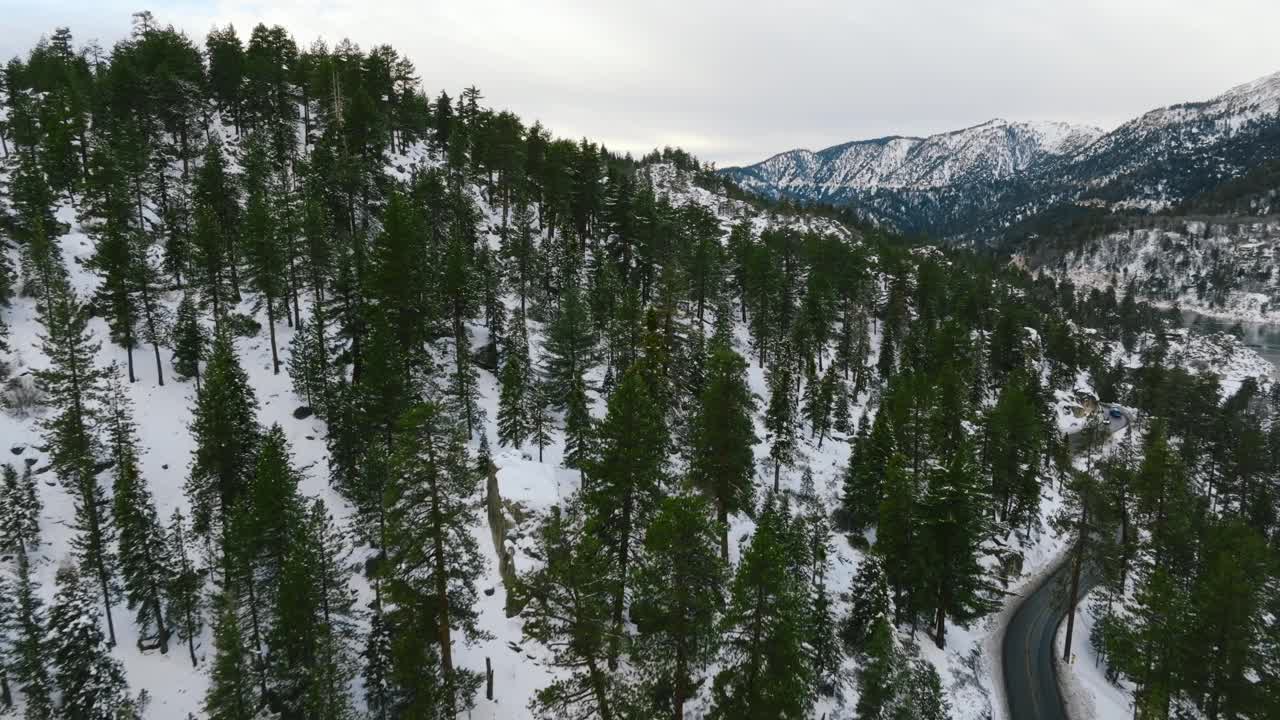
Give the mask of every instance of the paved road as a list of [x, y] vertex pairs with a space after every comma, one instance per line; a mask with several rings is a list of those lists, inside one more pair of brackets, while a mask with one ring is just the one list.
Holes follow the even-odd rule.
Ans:
[[[1065, 614], [1064, 602], [1070, 577], [1070, 556], [1023, 599], [1007, 626], [1003, 642], [1003, 673], [1011, 720], [1068, 720], [1058, 686], [1053, 659], [1057, 629]], [[1089, 587], [1088, 579], [1082, 576], [1080, 590], [1081, 598]]]
[[[1005, 630], [1003, 641], [1003, 675], [1011, 720], [1069, 720], [1058, 686], [1054, 660], [1056, 630], [1066, 613], [1065, 602], [1071, 565], [1069, 556], [1021, 601]], [[1108, 416], [1108, 433], [1113, 434], [1129, 425], [1130, 419], [1123, 410], [1119, 418]], [[1091, 586], [1090, 579], [1082, 573], [1079, 591], [1081, 598]], [[1069, 439], [1073, 451], [1078, 451], [1082, 446], [1074, 433]]]
[[[1120, 418], [1111, 416], [1109, 412], [1112, 406], [1106, 405], [1102, 410], [1108, 423], [1106, 430], [1109, 436], [1128, 426], [1130, 421], [1127, 411], [1121, 410]], [[1085, 441], [1084, 435], [1080, 431], [1068, 433], [1068, 440], [1073, 453], [1079, 453], [1084, 449]]]

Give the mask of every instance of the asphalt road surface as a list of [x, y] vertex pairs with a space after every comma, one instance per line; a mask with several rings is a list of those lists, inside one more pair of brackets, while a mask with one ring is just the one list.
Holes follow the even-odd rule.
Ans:
[[[1064, 603], [1070, 578], [1071, 561], [1069, 556], [1061, 566], [1042, 581], [1021, 603], [1008, 624], [1003, 641], [1004, 682], [1011, 720], [1067, 720], [1067, 715], [1059, 689], [1053, 659], [1057, 629], [1065, 614], [1066, 608]], [[1090, 585], [1082, 575], [1079, 591], [1082, 597]]]
[[[1108, 435], [1113, 434], [1128, 426], [1130, 421], [1127, 412], [1122, 410], [1119, 417], [1114, 417], [1110, 415], [1110, 407], [1108, 406], [1102, 410], [1108, 423], [1106, 429]], [[1073, 453], [1079, 453], [1084, 449], [1085, 439], [1082, 433], [1078, 431], [1068, 434], [1068, 440]]]
[[[1069, 720], [1059, 689], [1053, 657], [1055, 651], [1055, 638], [1059, 624], [1065, 618], [1071, 560], [1071, 555], [1022, 600], [1006, 628], [1003, 640], [1003, 668], [1004, 682], [1011, 720]], [[1110, 417], [1109, 408], [1103, 408], [1107, 415], [1109, 435], [1129, 426], [1129, 417], [1123, 410], [1119, 417]], [[1091, 586], [1088, 578], [1082, 574], [1079, 590], [1081, 598]], [[1073, 452], [1082, 446], [1074, 433], [1070, 439]]]

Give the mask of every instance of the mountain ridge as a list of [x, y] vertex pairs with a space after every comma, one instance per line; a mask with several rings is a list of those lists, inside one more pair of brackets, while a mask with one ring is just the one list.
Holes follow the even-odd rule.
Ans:
[[1169, 207], [1280, 154], [1280, 75], [1279, 71], [1235, 86], [1212, 98], [1154, 108], [1108, 131], [1089, 125], [1050, 121], [1011, 121], [998, 117], [970, 127], [919, 137], [896, 135], [850, 141], [818, 150], [799, 149], [779, 153], [753, 165], [724, 168], [720, 172], [748, 190], [769, 197], [852, 206], [865, 218], [910, 233], [924, 233], [951, 239], [997, 239], [1005, 229], [1053, 206], [1076, 203], [1152, 211]]

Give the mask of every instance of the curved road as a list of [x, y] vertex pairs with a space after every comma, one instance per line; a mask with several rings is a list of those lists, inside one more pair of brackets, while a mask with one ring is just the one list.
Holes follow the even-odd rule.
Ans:
[[[1056, 632], [1066, 613], [1065, 601], [1070, 578], [1071, 556], [1069, 552], [1065, 559], [1022, 600], [1006, 627], [1002, 645], [1004, 686], [1011, 720], [1069, 720], [1058, 685], [1054, 657]], [[1108, 416], [1108, 431], [1111, 435], [1128, 426], [1130, 417], [1124, 414], [1117, 418]], [[1092, 585], [1086, 573], [1082, 573], [1079, 588], [1081, 598]], [[1078, 449], [1072, 437], [1073, 450]]]
[[[1057, 629], [1065, 614], [1064, 600], [1070, 576], [1071, 558], [1069, 553], [1066, 560], [1043, 580], [1021, 603], [1006, 628], [1003, 640], [1003, 671], [1005, 688], [1011, 720], [1069, 720], [1058, 686], [1054, 658]], [[1082, 598], [1091, 585], [1082, 574], [1079, 591]]]

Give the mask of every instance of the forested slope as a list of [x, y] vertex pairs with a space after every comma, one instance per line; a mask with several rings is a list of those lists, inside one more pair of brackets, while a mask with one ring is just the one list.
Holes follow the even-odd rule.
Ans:
[[[267, 718], [979, 717], [1001, 713], [986, 649], [1003, 596], [1079, 537], [1120, 536], [1079, 556], [1108, 569], [1117, 614], [1102, 642], [1146, 715], [1186, 708], [1212, 716], [1265, 717], [1276, 708], [1276, 396], [1252, 380], [1257, 358], [1226, 337], [1213, 347], [1178, 336], [1152, 307], [1005, 268], [731, 193], [678, 149], [630, 159], [485, 106], [479, 91], [423, 96], [412, 63], [389, 47], [297, 46], [284, 28], [216, 29], [201, 44], [141, 13], [131, 37], [100, 53], [78, 49], [63, 29], [4, 69], [2, 339], [7, 469], [0, 485], [4, 706], [24, 718]], [[1133, 483], [1102, 482], [1091, 457], [1072, 461], [1063, 431], [1087, 424], [1069, 412], [1092, 397], [1126, 402], [1151, 416]], [[1231, 641], [1222, 659], [1185, 664], [1196, 647]], [[1228, 402], [1204, 365], [1232, 361]], [[1243, 600], [1228, 605], [1209, 593], [1223, 576]]]

